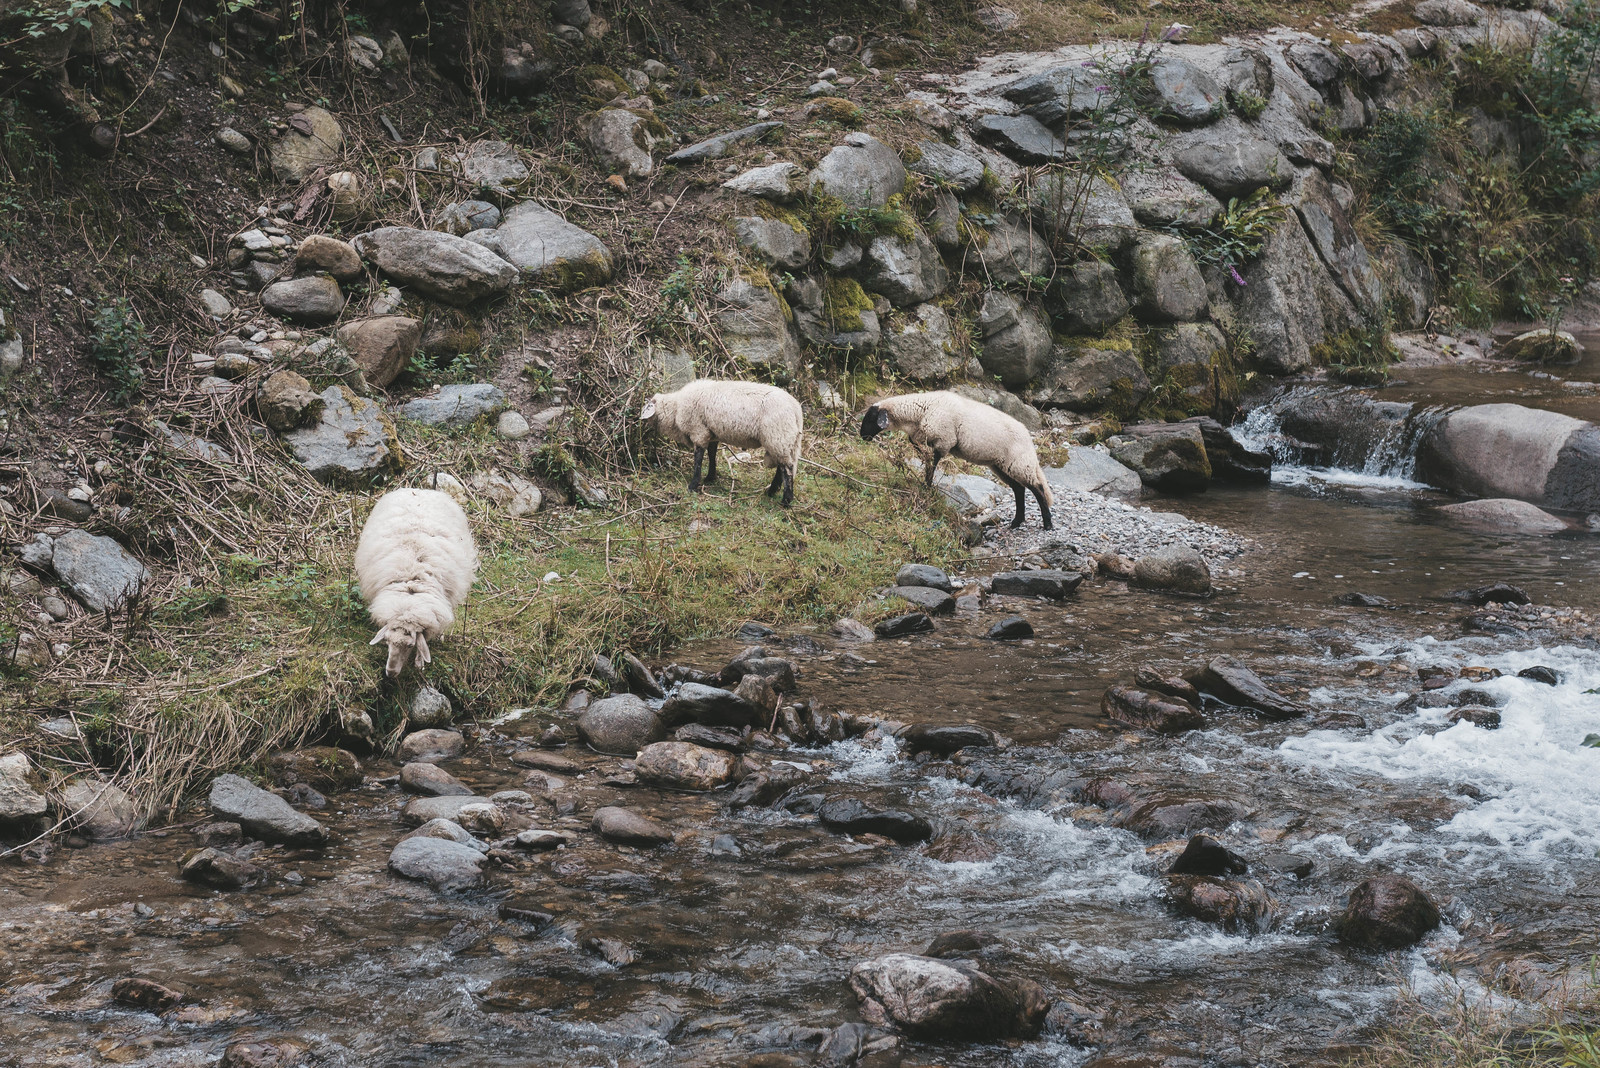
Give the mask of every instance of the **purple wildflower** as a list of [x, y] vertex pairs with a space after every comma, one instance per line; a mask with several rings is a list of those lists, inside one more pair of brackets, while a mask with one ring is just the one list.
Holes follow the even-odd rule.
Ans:
[[1177, 25], [1169, 25], [1162, 35], [1162, 40], [1168, 42], [1172, 41], [1180, 35], [1181, 31]]
[[1102, 85], [1100, 86], [1096, 86], [1094, 90], [1097, 93], [1104, 93], [1112, 91], [1109, 86]]
[[1247, 284], [1234, 266], [1229, 265], [1228, 272], [1234, 282], [1241, 287], [1245, 287]]

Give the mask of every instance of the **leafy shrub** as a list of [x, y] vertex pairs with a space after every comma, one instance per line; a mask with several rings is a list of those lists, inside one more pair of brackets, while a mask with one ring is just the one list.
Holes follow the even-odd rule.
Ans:
[[119, 299], [100, 305], [91, 318], [90, 355], [95, 367], [113, 383], [113, 399], [120, 404], [127, 403], [139, 395], [143, 387], [145, 375], [140, 361], [147, 348], [145, 329], [126, 300]]
[[1243, 284], [1236, 269], [1255, 259], [1261, 252], [1283, 215], [1284, 207], [1274, 201], [1270, 189], [1262, 187], [1243, 200], [1232, 197], [1204, 228], [1195, 232], [1171, 231], [1185, 238], [1197, 261], [1203, 265], [1214, 265], [1229, 273], [1237, 283]]

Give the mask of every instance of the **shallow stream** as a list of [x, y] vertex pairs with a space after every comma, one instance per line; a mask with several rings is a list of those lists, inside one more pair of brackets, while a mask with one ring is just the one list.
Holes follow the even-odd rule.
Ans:
[[[931, 819], [954, 861], [879, 840], [853, 841], [823, 829], [812, 815], [761, 808], [730, 814], [715, 796], [669, 794], [633, 784], [625, 761], [566, 749], [576, 767], [553, 778], [509, 763], [508, 754], [537, 738], [549, 715], [486, 732], [449, 770], [482, 792], [521, 787], [543, 795], [540, 824], [580, 832], [574, 845], [498, 875], [494, 891], [445, 896], [385, 873], [404, 797], [390, 780], [332, 796], [322, 818], [336, 834], [326, 852], [259, 851], [277, 879], [264, 890], [220, 894], [181, 882], [177, 864], [198, 842], [188, 826], [0, 867], [0, 1063], [23, 1065], [214, 1065], [225, 1047], [248, 1037], [298, 1039], [317, 1065], [680, 1065], [811, 1064], [822, 1032], [858, 1017], [847, 978], [854, 963], [892, 951], [918, 952], [941, 933], [974, 928], [999, 937], [989, 959], [1072, 1003], [1037, 1040], [970, 1044], [902, 1042], [905, 1066], [1294, 1065], [1330, 1063], [1384, 1020], [1402, 981], [1435, 996], [1486, 985], [1535, 997], [1542, 981], [1600, 946], [1600, 751], [1580, 744], [1600, 723], [1600, 654], [1580, 613], [1600, 612], [1600, 538], [1496, 536], [1448, 525], [1427, 509], [1443, 498], [1400, 477], [1283, 470], [1273, 485], [1157, 503], [1256, 539], [1212, 600], [1187, 602], [1092, 579], [1064, 606], [995, 598], [920, 638], [855, 646], [789, 631], [765, 644], [798, 664], [801, 692], [829, 707], [912, 723], [982, 723], [1013, 740], [1009, 749], [965, 752], [955, 761], [910, 756], [892, 740], [778, 754], [811, 768], [816, 789], [884, 792]], [[1215, 830], [1279, 902], [1267, 931], [1234, 933], [1175, 914], [1164, 901], [1162, 875], [1186, 831], [1136, 831], [1053, 783], [1103, 777], [1126, 781], [1142, 798], [1226, 800], [1237, 817]], [[1099, 714], [1100, 694], [1147, 663], [1174, 673], [1220, 653], [1233, 654], [1313, 712], [1279, 724], [1239, 710], [1216, 713], [1209, 729], [1168, 739], [1122, 730]], [[1328, 929], [1346, 891], [1378, 870], [1406, 874], [1440, 901], [1446, 923], [1415, 948], [1382, 955], [1343, 947]], [[1498, 668], [1503, 677], [1468, 683], [1501, 701], [1499, 730], [1446, 722], [1450, 708], [1412, 705], [1421, 666]], [[675, 844], [653, 851], [614, 847], [586, 832], [594, 808], [615, 802], [655, 815], [680, 832]], [[1441, 595], [1502, 580], [1522, 586], [1545, 611], [1482, 615]], [[186, 991], [187, 1003], [164, 1017], [113, 1003], [110, 983], [131, 974]], [[988, 626], [1017, 611], [1031, 619], [1037, 637], [1021, 644], [986, 640]], [[675, 661], [715, 669], [740, 647], [717, 641], [675, 651]], [[1513, 676], [1533, 664], [1562, 673], [1556, 687]], [[550, 922], [501, 918], [501, 903], [550, 914]], [[1388, 607], [1346, 607], [1340, 593], [1386, 597]], [[398, 771], [374, 760], [369, 778]]]

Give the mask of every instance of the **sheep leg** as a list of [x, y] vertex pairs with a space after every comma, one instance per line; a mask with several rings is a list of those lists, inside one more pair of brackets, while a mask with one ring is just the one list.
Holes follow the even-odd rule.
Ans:
[[930, 460], [925, 466], [925, 483], [928, 488], [932, 488], [937, 467], [945, 455], [937, 449], [931, 449], [931, 455]]
[[766, 494], [769, 498], [775, 495], [784, 483], [785, 477], [785, 469], [781, 464], [775, 468], [774, 478], [767, 489]]
[[701, 485], [701, 471], [705, 451], [704, 447], [696, 446], [694, 450], [692, 473], [688, 486], [689, 493], [697, 492]]
[[1049, 506], [1041, 494], [1040, 489], [1034, 488], [1032, 491], [1041, 513], [1043, 529], [1048, 531], [1053, 529], [1053, 522]]
[[1012, 489], [1015, 495], [1016, 504], [1014, 518], [1009, 525], [1012, 530], [1018, 528], [1024, 523], [1026, 504], [1026, 490], [1023, 484], [1005, 475], [1001, 475], [1002, 480]]
[[792, 503], [794, 496], [796, 464], [780, 469], [785, 481], [785, 487], [782, 499], [783, 506], [787, 507]]
[[717, 464], [718, 443], [716, 439], [712, 438], [707, 447], [709, 462], [708, 471], [704, 480], [707, 484], [715, 483], [718, 479]]

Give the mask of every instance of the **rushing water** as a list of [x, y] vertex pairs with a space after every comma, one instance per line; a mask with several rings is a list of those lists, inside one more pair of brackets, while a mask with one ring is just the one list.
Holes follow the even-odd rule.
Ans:
[[[854, 963], [891, 951], [919, 951], [941, 932], [979, 928], [1000, 938], [996, 963], [1101, 1017], [1075, 1030], [1099, 1044], [1084, 1050], [1062, 1029], [1022, 1043], [903, 1043], [906, 1066], [1076, 1066], [1109, 1052], [1135, 1064], [1290, 1065], [1329, 1063], [1383, 1020], [1401, 979], [1428, 990], [1483, 986], [1584, 960], [1600, 938], [1600, 751], [1580, 744], [1600, 723], [1600, 653], [1579, 628], [1501, 637], [1463, 630], [1464, 608], [1438, 599], [1449, 590], [1503, 579], [1524, 586], [1539, 604], [1600, 611], [1600, 542], [1585, 536], [1527, 539], [1463, 530], [1435, 519], [1427, 492], [1378, 471], [1359, 479], [1332, 473], [1161, 504], [1259, 540], [1211, 601], [1178, 601], [1096, 580], [1064, 606], [994, 602], [910, 641], [792, 651], [805, 693], [829, 707], [913, 722], [986, 724], [1013, 739], [1012, 747], [958, 763], [910, 756], [893, 741], [851, 741], [786, 755], [816, 772], [816, 789], [883, 792], [982, 846], [970, 861], [936, 861], [917, 849], [831, 835], [802, 810], [725, 811], [717, 799], [631, 786], [621, 760], [570, 752], [580, 768], [554, 785], [539, 823], [584, 832], [594, 807], [622, 802], [673, 823], [680, 840], [656, 852], [613, 847], [583, 832], [574, 845], [497, 876], [496, 890], [445, 896], [385, 873], [403, 798], [391, 781], [334, 796], [322, 817], [337, 835], [327, 851], [258, 853], [280, 879], [265, 889], [224, 895], [181, 883], [177, 863], [197, 843], [191, 826], [0, 869], [0, 1063], [26, 1065], [213, 1065], [224, 1046], [247, 1037], [295, 1037], [324, 1065], [743, 1065], [764, 1052], [812, 1064], [820, 1031], [857, 1018], [847, 978]], [[1119, 778], [1156, 797], [1229, 799], [1241, 818], [1215, 831], [1246, 858], [1280, 905], [1270, 930], [1235, 935], [1173, 913], [1161, 897], [1171, 846], [1118, 826], [1112, 813], [1036, 787], [1060, 775]], [[1206, 730], [1162, 739], [1116, 728], [1098, 713], [1100, 693], [1144, 663], [1174, 671], [1217, 653], [1233, 653], [1314, 712], [1285, 724], [1225, 711]], [[1414, 949], [1383, 955], [1347, 949], [1328, 930], [1345, 891], [1375, 870], [1405, 873], [1441, 901], [1446, 924]], [[1448, 708], [1411, 704], [1421, 666], [1494, 667], [1505, 676], [1475, 685], [1502, 702], [1499, 730], [1447, 723]], [[506, 760], [516, 742], [489, 735], [449, 769], [483, 793], [523, 785], [527, 773]], [[188, 992], [193, 1003], [163, 1017], [113, 1004], [108, 987], [122, 975], [148, 976]], [[1021, 609], [1038, 631], [1029, 643], [993, 643], [982, 636], [998, 617]], [[675, 651], [674, 660], [713, 668], [738, 649], [720, 641]], [[542, 927], [496, 915], [506, 897], [554, 916]], [[1346, 608], [1337, 595], [1357, 591], [1390, 599], [1388, 609]], [[1535, 663], [1563, 673], [1556, 688], [1513, 676]], [[1306, 879], [1277, 871], [1291, 857], [1314, 861]], [[504, 725], [536, 738], [549, 716]], [[369, 777], [397, 770], [376, 760]]]

